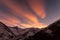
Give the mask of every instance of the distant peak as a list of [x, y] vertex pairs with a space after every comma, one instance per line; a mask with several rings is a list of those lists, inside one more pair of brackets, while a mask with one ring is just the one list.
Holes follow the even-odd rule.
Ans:
[[0, 23], [3, 24], [1, 21]]
[[0, 22], [0, 25], [6, 25], [2, 22]]

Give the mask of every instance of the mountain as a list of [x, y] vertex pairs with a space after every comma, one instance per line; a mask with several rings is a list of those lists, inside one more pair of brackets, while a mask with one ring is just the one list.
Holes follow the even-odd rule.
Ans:
[[51, 24], [47, 27], [43, 29], [35, 28], [28, 28], [24, 29], [16, 27], [14, 27], [6, 26], [4, 23], [0, 22], [0, 40], [60, 40], [60, 20], [57, 20], [57, 21]]
[[16, 27], [10, 27], [5, 25], [4, 23], [0, 22], [0, 40], [23, 40], [28, 39], [29, 36], [33, 36], [35, 34], [41, 30], [37, 28], [28, 28], [24, 29]]
[[33, 36], [28, 38], [27, 40], [60, 40], [60, 20], [57, 20], [57, 21], [51, 24], [46, 28], [43, 29], [37, 33]]

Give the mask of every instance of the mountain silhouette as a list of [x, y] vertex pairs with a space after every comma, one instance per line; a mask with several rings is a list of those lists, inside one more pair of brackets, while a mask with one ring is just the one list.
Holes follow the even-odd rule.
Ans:
[[23, 40], [28, 39], [29, 36], [33, 36], [35, 34], [41, 30], [37, 28], [31, 28], [21, 29], [23, 28], [14, 27], [6, 26], [4, 23], [0, 22], [0, 40]]
[[27, 40], [60, 40], [60, 19], [55, 22], [49, 25], [48, 27], [43, 29], [37, 33], [33, 36], [28, 38]]
[[6, 26], [4, 23], [0, 22], [0, 40], [60, 40], [60, 20], [57, 20], [57, 21], [49, 25], [47, 25], [49, 26], [43, 29], [35, 28], [25, 28], [27, 29], [18, 28], [17, 26], [15, 27]]

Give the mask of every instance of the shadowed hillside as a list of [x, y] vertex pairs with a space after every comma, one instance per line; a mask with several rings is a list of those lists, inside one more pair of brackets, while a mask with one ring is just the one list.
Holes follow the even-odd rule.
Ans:
[[46, 28], [42, 30], [37, 33], [32, 37], [28, 37], [30, 38], [27, 40], [60, 40], [60, 20], [57, 21], [51, 24]]

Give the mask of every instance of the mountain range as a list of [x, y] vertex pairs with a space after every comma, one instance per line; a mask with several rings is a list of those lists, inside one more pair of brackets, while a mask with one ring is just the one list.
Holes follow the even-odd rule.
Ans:
[[48, 26], [48, 27], [42, 29], [38, 28], [25, 28], [27, 29], [18, 28], [17, 26], [15, 27], [6, 26], [4, 23], [0, 22], [0, 40], [60, 40], [60, 20], [57, 20], [57, 21], [49, 25]]
[[38, 28], [25, 28], [27, 29], [18, 28], [17, 26], [15, 27], [6, 26], [4, 23], [0, 22], [0, 40], [22, 40], [26, 39], [30, 36], [32, 36], [38, 32], [41, 30]]

